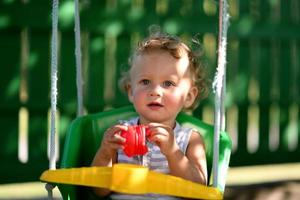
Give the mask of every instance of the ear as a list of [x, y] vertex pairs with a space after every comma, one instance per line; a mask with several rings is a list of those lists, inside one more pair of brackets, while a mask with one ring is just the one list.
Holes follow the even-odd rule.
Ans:
[[133, 103], [133, 97], [132, 92], [132, 88], [130, 83], [128, 83], [126, 87], [126, 89], [129, 101], [132, 103]]
[[192, 86], [189, 91], [186, 97], [184, 104], [184, 108], [189, 108], [194, 102], [197, 96], [198, 92], [198, 88], [196, 86]]

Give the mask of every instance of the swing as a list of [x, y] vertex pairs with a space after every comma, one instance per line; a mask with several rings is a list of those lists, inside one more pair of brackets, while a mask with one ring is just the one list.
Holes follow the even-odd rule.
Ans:
[[[219, 56], [223, 56], [223, 60], [219, 58], [218, 73], [215, 80], [216, 106], [220, 112], [216, 112], [215, 117], [215, 126], [212, 126], [184, 113], [180, 113], [176, 120], [184, 126], [195, 128], [201, 134], [204, 139], [206, 150], [206, 154], [209, 184], [205, 186], [173, 176], [150, 171], [144, 167], [125, 164], [116, 164], [112, 167], [89, 167], [92, 160], [98, 148], [104, 133], [107, 128], [117, 123], [119, 119], [127, 119], [137, 115], [132, 106], [123, 107], [95, 114], [91, 114], [79, 117], [72, 122], [68, 131], [66, 138], [61, 165], [61, 169], [55, 170], [55, 146], [50, 152], [49, 170], [45, 171], [39, 179], [47, 183], [49, 198], [53, 197], [51, 184], [57, 185], [64, 199], [100, 199], [93, 192], [91, 187], [101, 187], [108, 188], [114, 191], [135, 194], [155, 193], [166, 195], [171, 195], [188, 198], [215, 199], [222, 199], [224, 190], [227, 171], [231, 150], [231, 141], [228, 135], [224, 130], [224, 119], [221, 107], [223, 106], [224, 86], [225, 82], [224, 78], [225, 70], [219, 67], [221, 65], [225, 65], [225, 48], [226, 44], [219, 44]], [[53, 0], [53, 16], [52, 51], [51, 74], [52, 78], [56, 76], [56, 61], [55, 31], [57, 31], [57, 16], [58, 0]], [[54, 82], [51, 86], [51, 128], [52, 134], [50, 142], [54, 146], [55, 122], [54, 118], [56, 110], [56, 78]], [[76, 48], [80, 37], [79, 27], [78, 0], [75, 0], [76, 40]], [[227, 3], [220, 0], [220, 11], [227, 13]], [[80, 50], [76, 51], [77, 61], [80, 61]], [[219, 41], [224, 41], [224, 37], [219, 35]], [[76, 80], [80, 89], [80, 78]], [[83, 114], [79, 110], [78, 115]], [[220, 49], [223, 51], [221, 55]]]
[[[116, 123], [120, 118], [127, 119], [137, 115], [132, 106], [128, 106], [100, 113], [87, 115], [76, 119], [73, 121], [67, 134], [64, 149], [61, 166], [61, 168], [72, 168], [85, 166], [89, 166], [93, 158], [106, 129]], [[207, 165], [209, 176], [212, 172], [213, 138], [213, 126], [207, 124], [193, 117], [183, 113], [180, 113], [176, 120], [182, 125], [196, 128], [203, 136], [206, 148]], [[220, 137], [220, 151], [218, 168], [220, 176], [218, 178], [218, 191], [224, 192], [226, 173], [230, 155], [231, 145], [231, 140], [226, 132], [221, 132]], [[82, 199], [95, 198], [92, 190], [85, 187], [69, 185], [58, 185], [58, 187], [61, 192], [64, 199]], [[58, 182], [64, 182], [68, 180], [57, 180], [66, 174], [59, 174], [55, 177], [47, 177], [48, 175], [44, 173], [41, 178], [51, 182], [51, 178], [55, 179]], [[220, 198], [221, 194], [216, 191], [212, 191], [214, 196]], [[201, 192], [205, 193], [207, 188], [203, 187]], [[88, 184], [82, 180], [78, 179], [84, 185]], [[192, 193], [190, 197], [196, 198]], [[66, 177], [63, 178], [71, 178], [75, 179], [75, 177]], [[187, 188], [192, 186], [182, 185]], [[184, 191], [184, 187], [180, 189]], [[213, 184], [210, 181], [209, 185]], [[209, 177], [208, 180], [212, 180]], [[212, 199], [207, 197], [206, 199]]]

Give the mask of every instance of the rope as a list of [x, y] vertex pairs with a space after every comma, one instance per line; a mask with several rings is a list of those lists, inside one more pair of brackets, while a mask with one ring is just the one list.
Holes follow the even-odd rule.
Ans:
[[216, 187], [218, 186], [218, 171], [219, 149], [220, 131], [225, 131], [225, 106], [224, 106], [226, 87], [226, 56], [227, 36], [227, 32], [229, 24], [228, 4], [226, 0], [219, 0], [219, 24], [218, 47], [218, 65], [214, 79], [213, 84], [214, 91], [215, 95], [215, 105], [214, 140], [213, 168], [213, 186]]
[[56, 167], [56, 160], [55, 155], [56, 157], [55, 150], [56, 150], [55, 146], [56, 120], [56, 115], [57, 95], [57, 44], [57, 38], [58, 30], [57, 32], [58, 20], [58, 0], [53, 0], [52, 22], [52, 30], [51, 51], [51, 111], [50, 132], [50, 157], [49, 168], [51, 169], [55, 169]]
[[76, 73], [77, 93], [77, 116], [79, 116], [83, 115], [83, 93], [82, 88], [83, 84], [82, 79], [82, 75], [81, 56], [81, 45], [80, 26], [79, 7], [79, 5], [78, 0], [75, 0], [75, 13], [74, 11], [75, 19], [75, 47], [76, 67]]
[[58, 20], [58, 0], [53, 0], [52, 22], [52, 26], [51, 55], [51, 111], [50, 132], [50, 158], [49, 167], [50, 169], [54, 169], [56, 168], [56, 164], [55, 151], [56, 150], [55, 146], [56, 120], [56, 115], [57, 95], [57, 44], [57, 38], [58, 30], [57, 32]]
[[[58, 4], [59, 4], [58, 0], [53, 0], [52, 9], [52, 28], [51, 49], [51, 109], [50, 130], [50, 146], [49, 165], [49, 169], [53, 169], [52, 170], [56, 169], [56, 146], [55, 142], [56, 126], [56, 116], [57, 94], [57, 59], [57, 50], [58, 20]], [[48, 199], [52, 199], [53, 195], [52, 194], [53, 186], [46, 184], [46, 188], [48, 192]]]

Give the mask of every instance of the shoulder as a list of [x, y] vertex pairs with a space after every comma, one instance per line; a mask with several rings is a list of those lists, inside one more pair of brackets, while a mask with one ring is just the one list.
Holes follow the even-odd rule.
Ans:
[[198, 142], [203, 143], [204, 146], [204, 140], [200, 132], [194, 129], [191, 130], [190, 142]]
[[193, 139], [198, 139], [199, 141], [203, 141], [203, 137], [202, 135], [197, 129], [185, 126], [183, 126], [177, 122], [176, 121], [176, 125], [174, 131], [176, 136], [176, 134], [182, 134], [189, 138], [189, 140], [191, 139], [195, 140]]
[[192, 139], [192, 141], [196, 140], [197, 141], [203, 142], [204, 140], [202, 135], [197, 129], [185, 126], [182, 125], [177, 122], [176, 123], [175, 132], [180, 132], [185, 134], [188, 135], [190, 142]]
[[205, 154], [205, 145], [204, 140], [199, 132], [193, 129], [191, 133], [187, 148], [187, 154], [195, 154], [193, 153], [200, 154], [198, 153], [206, 155]]

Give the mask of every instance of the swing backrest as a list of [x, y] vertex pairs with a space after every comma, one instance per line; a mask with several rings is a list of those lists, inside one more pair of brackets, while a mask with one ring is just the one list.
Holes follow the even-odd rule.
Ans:
[[[105, 130], [111, 126], [118, 123], [118, 120], [123, 119], [127, 119], [131, 117], [137, 116], [137, 115], [132, 106], [128, 106], [94, 114], [92, 114], [77, 118], [72, 123], [67, 133], [62, 157], [61, 168], [66, 168], [90, 166], [90, 165], [103, 137]], [[209, 180], [209, 185], [212, 185], [211, 177], [212, 167], [213, 145], [213, 126], [205, 123], [193, 117], [183, 113], [180, 113], [176, 120], [183, 125], [188, 127], [192, 127], [198, 130], [201, 134], [205, 141], [208, 170]], [[218, 181], [218, 188], [222, 193], [225, 187], [225, 183], [231, 150], [231, 140], [226, 132], [221, 132], [220, 137], [219, 157], [218, 174], [219, 172]], [[96, 197], [90, 188], [81, 186], [63, 185], [59, 185], [58, 187], [64, 199], [96, 199]]]

